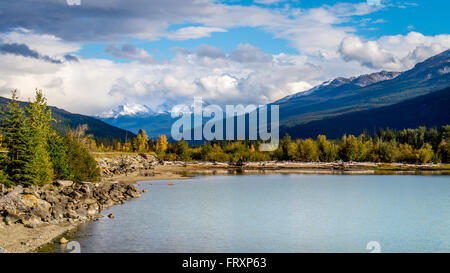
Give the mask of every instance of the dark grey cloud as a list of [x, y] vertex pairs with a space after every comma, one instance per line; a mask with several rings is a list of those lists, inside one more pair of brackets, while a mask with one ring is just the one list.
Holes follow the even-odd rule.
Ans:
[[125, 44], [121, 47], [120, 47], [116, 45], [109, 45], [105, 50], [105, 52], [117, 58], [120, 58], [134, 60], [144, 63], [150, 63], [154, 61], [153, 56], [143, 49], [138, 48], [131, 44]]
[[0, 53], [5, 54], [12, 54], [14, 55], [27, 57], [36, 59], [40, 59], [49, 62], [58, 64], [62, 63], [60, 60], [54, 59], [48, 56], [42, 55], [37, 52], [37, 51], [30, 49], [27, 45], [23, 44], [13, 43], [2, 43], [4, 44], [0, 44]]
[[80, 5], [68, 5], [66, 0], [16, 0], [12, 1], [0, 1], [0, 31], [9, 31], [19, 28], [29, 29], [39, 33], [52, 34], [67, 41], [116, 41], [124, 36], [142, 38], [158, 38], [168, 26], [172, 24], [189, 22], [202, 17], [208, 17], [211, 12], [215, 13], [214, 4], [206, 1], [186, 0], [181, 1], [175, 0], [122, 0], [118, 1], [104, 0], [82, 0]]
[[73, 62], [77, 62], [79, 61], [77, 57], [73, 55], [69, 54], [68, 54], [64, 56], [64, 58], [66, 61]]

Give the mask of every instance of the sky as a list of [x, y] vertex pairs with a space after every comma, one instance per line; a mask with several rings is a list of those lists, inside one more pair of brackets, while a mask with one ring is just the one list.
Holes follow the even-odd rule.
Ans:
[[412, 68], [415, 64], [450, 48], [450, 39], [448, 13], [450, 2], [434, 0], [351, 0], [345, 1], [295, 0], [291, 1], [275, 0], [218, 1], [202, 0], [17, 0], [0, 2], [0, 96], [9, 97], [12, 89], [18, 89], [21, 99], [26, 100], [32, 97], [36, 88], [44, 90], [49, 104], [77, 113], [93, 115], [111, 110], [119, 105], [136, 103], [148, 106], [156, 111], [167, 110], [173, 105], [190, 103], [199, 96], [209, 103], [226, 104], [265, 104], [299, 92], [303, 92], [324, 81], [338, 77], [348, 77], [380, 71], [404, 71]]

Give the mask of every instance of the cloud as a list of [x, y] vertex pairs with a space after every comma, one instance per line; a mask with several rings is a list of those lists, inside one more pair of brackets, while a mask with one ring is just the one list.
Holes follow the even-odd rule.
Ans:
[[68, 61], [78, 62], [80, 60], [75, 56], [70, 54], [66, 54], [65, 56], [64, 54], [64, 58], [67, 62]]
[[[49, 103], [75, 112], [94, 114], [109, 110], [118, 104], [138, 102], [157, 109], [165, 104], [185, 103], [192, 100], [193, 96], [200, 96], [212, 103], [227, 104], [249, 103], [258, 104], [272, 102], [285, 96], [304, 91], [325, 80], [339, 76], [351, 76], [372, 72], [380, 69], [403, 70], [426, 58], [450, 47], [449, 35], [426, 36], [416, 32], [405, 35], [386, 36], [374, 39], [367, 39], [357, 36], [358, 26], [354, 22], [363, 22], [366, 15], [386, 7], [382, 5], [371, 6], [364, 2], [356, 4], [342, 3], [307, 9], [280, 7], [228, 5], [219, 1], [189, 0], [182, 1], [172, 0], [112, 0], [83, 1], [80, 6], [69, 6], [58, 0], [35, 0], [0, 1], [0, 43], [8, 45], [0, 56], [0, 94], [6, 95], [13, 88], [19, 88], [24, 98], [32, 95], [35, 88], [44, 88], [48, 95]], [[181, 48], [181, 40], [205, 38], [216, 32], [223, 32], [240, 27], [249, 27], [268, 32], [275, 38], [285, 39], [298, 51], [298, 55], [282, 54], [268, 54], [248, 43], [240, 44], [230, 51], [224, 52], [221, 48], [204, 44], [192, 49]], [[152, 41], [162, 39], [176, 40], [173, 59], [155, 60], [150, 53], [127, 42], [134, 39]], [[125, 63], [102, 59], [78, 57], [77, 53], [85, 42], [98, 42], [110, 44], [104, 51], [114, 57], [134, 61]], [[258, 0], [267, 4], [277, 0]], [[59, 64], [50, 60], [61, 60]]]
[[207, 57], [215, 59], [219, 58], [223, 58], [226, 56], [220, 48], [204, 44], [201, 44], [195, 51], [196, 55], [200, 57]]
[[0, 53], [5, 54], [11, 54], [26, 57], [37, 59], [40, 59], [49, 62], [57, 64], [59, 64], [62, 62], [59, 60], [53, 59], [48, 56], [42, 55], [37, 52], [38, 51], [32, 50], [26, 45], [25, 44], [11, 43], [13, 44], [4, 43], [2, 44], [0, 44]]
[[348, 37], [343, 40], [340, 47], [339, 51], [343, 57], [347, 61], [358, 61], [363, 65], [368, 67], [377, 69], [379, 68], [388, 66], [394, 68], [400, 65], [397, 59], [390, 53], [385, 50], [379, 48], [378, 42], [373, 41], [369, 41], [365, 43], [361, 41], [359, 37]]
[[340, 46], [339, 52], [345, 61], [356, 61], [367, 67], [375, 69], [386, 69], [400, 71], [412, 68], [415, 64], [444, 51], [450, 48], [450, 35], [423, 36], [423, 34], [415, 32], [411, 32], [406, 35], [384, 36], [376, 40], [364, 42], [358, 37], [349, 37], [344, 39]]
[[227, 32], [227, 30], [222, 28], [212, 27], [185, 27], [179, 29], [172, 33], [167, 34], [166, 37], [173, 40], [181, 40], [196, 39], [206, 37], [210, 37], [212, 32]]
[[[76, 62], [67, 62], [57, 65], [48, 63], [43, 60], [13, 55], [0, 55], [0, 95], [7, 95], [12, 88], [19, 88], [23, 99], [31, 97], [35, 88], [43, 88], [47, 95], [49, 103], [70, 111], [88, 114], [94, 114], [112, 109], [119, 104], [137, 102], [148, 105], [155, 109], [166, 103], [173, 104], [191, 102], [194, 96], [200, 96], [211, 103], [226, 104], [261, 104], [271, 102], [282, 97], [301, 91], [322, 74], [322, 68], [310, 63], [307, 57], [282, 54], [266, 56], [246, 56], [237, 58], [231, 54], [224, 54], [212, 46], [203, 45], [193, 50], [188, 54], [178, 54], [172, 59], [150, 63], [137, 62], [119, 63], [104, 59], [89, 59], [81, 58]], [[242, 52], [242, 48], [250, 48], [258, 52], [261, 50], [249, 45], [241, 45], [231, 52]], [[265, 61], [264, 65], [252, 63], [261, 60]]]
[[230, 56], [230, 59], [237, 62], [246, 63], [258, 63], [271, 62], [273, 57], [270, 55], [266, 54], [259, 49], [249, 44], [239, 44], [232, 52]]
[[150, 63], [154, 61], [154, 59], [152, 55], [151, 55], [146, 51], [142, 49], [140, 49], [131, 44], [127, 43], [122, 46], [123, 47], [119, 47], [116, 45], [109, 45], [105, 50], [105, 52], [117, 58], [120, 58], [133, 60], [138, 61], [144, 63]]

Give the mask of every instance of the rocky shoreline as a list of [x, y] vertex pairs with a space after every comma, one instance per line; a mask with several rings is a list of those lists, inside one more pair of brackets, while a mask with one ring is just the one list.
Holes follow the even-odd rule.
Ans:
[[115, 178], [124, 175], [136, 178], [147, 174], [157, 165], [162, 164], [157, 158], [151, 155], [142, 154], [136, 155], [105, 157], [95, 158], [101, 171], [101, 182], [76, 182], [59, 180], [41, 187], [34, 186], [27, 188], [20, 186], [8, 189], [0, 183], [0, 253], [15, 252], [23, 253], [36, 251], [42, 246], [51, 242], [56, 238], [71, 230], [75, 229], [81, 224], [104, 217], [100, 212], [116, 204], [122, 204], [131, 199], [141, 197], [141, 191], [131, 183], [138, 180], [132, 179], [125, 179], [119, 182]]
[[0, 230], [9, 231], [8, 238], [4, 238], [0, 235], [1, 246], [7, 251], [14, 252], [26, 252], [35, 250], [42, 242], [35, 244], [33, 240], [27, 241], [20, 241], [20, 236], [15, 240], [14, 228], [18, 230], [25, 228], [36, 231], [45, 230], [51, 225], [64, 226], [70, 229], [82, 223], [103, 217], [99, 212], [116, 204], [122, 204], [127, 200], [134, 198], [139, 198], [141, 194], [140, 190], [133, 185], [122, 182], [75, 183], [71, 181], [58, 181], [53, 184], [46, 185], [42, 187], [38, 187], [22, 188], [22, 186], [18, 186], [11, 190], [2, 189], [0, 194], [4, 195], [0, 198]]

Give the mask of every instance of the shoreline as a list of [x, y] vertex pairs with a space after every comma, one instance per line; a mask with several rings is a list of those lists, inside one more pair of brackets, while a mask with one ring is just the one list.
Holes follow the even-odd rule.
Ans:
[[246, 163], [241, 166], [227, 163], [195, 162], [166, 161], [161, 165], [156, 165], [152, 169], [143, 171], [138, 171], [131, 173], [118, 175], [110, 178], [105, 178], [106, 180], [115, 181], [120, 181], [133, 184], [139, 181], [166, 180], [178, 180], [187, 179], [201, 175], [222, 175], [245, 174], [392, 174], [396, 175], [411, 174], [421, 175], [424, 174], [450, 174], [450, 165], [446, 164], [426, 164], [422, 165], [398, 163], [383, 163], [363, 162], [341, 163], [301, 162], [258, 162]]
[[[326, 163], [311, 162], [307, 163], [303, 162], [256, 162], [246, 163], [239, 165], [226, 163], [165, 161], [157, 164], [153, 164], [150, 168], [138, 169], [132, 172], [123, 173], [102, 178], [102, 182], [107, 182], [119, 181], [128, 184], [134, 184], [139, 181], [166, 180], [181, 180], [203, 175], [224, 175], [247, 174], [399, 174], [450, 174], [450, 168], [448, 164], [430, 164], [422, 165], [397, 163], [385, 164], [386, 163], [356, 162], [346, 163], [342, 162]], [[45, 246], [55, 242], [55, 240], [66, 234], [74, 232], [80, 225], [91, 222], [92, 220], [84, 222], [63, 223], [53, 224], [48, 223], [42, 224], [33, 229], [28, 228], [21, 224], [15, 224], [8, 226], [0, 226], [0, 251], [3, 249], [9, 252], [37, 252]]]

